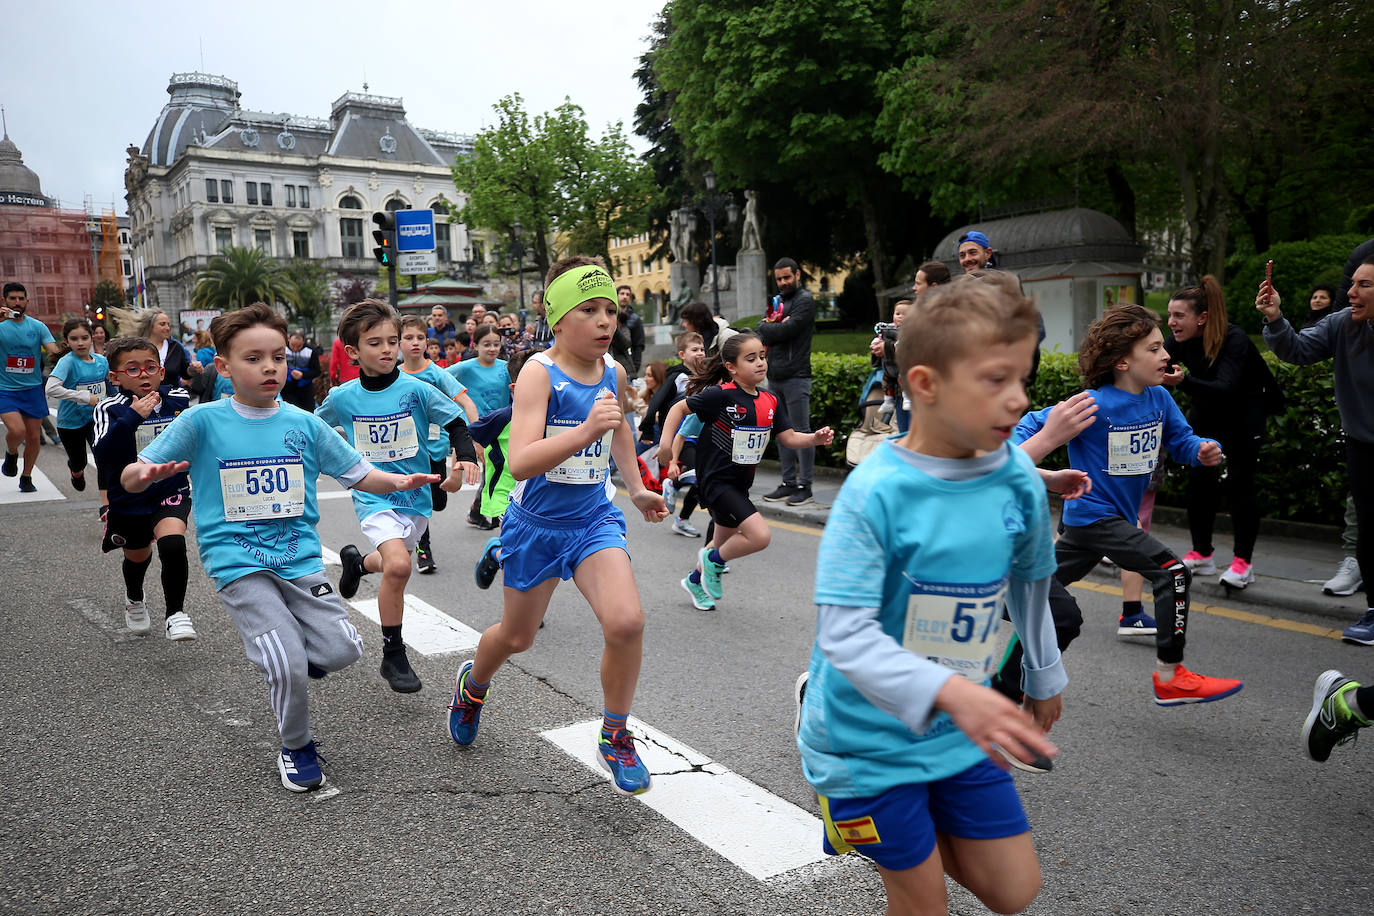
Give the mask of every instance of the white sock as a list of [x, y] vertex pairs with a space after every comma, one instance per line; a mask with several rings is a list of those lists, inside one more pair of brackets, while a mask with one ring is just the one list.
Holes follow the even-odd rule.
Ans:
[[1172, 680], [1178, 663], [1167, 663], [1162, 661], [1156, 660], [1156, 672], [1161, 682], [1166, 683]]

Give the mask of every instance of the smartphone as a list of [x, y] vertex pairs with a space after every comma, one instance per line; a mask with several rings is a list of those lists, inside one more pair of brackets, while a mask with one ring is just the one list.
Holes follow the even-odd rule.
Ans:
[[1265, 274], [1266, 289], [1265, 300], [1265, 305], [1268, 306], [1271, 301], [1272, 284], [1273, 260], [1268, 260], [1266, 265]]

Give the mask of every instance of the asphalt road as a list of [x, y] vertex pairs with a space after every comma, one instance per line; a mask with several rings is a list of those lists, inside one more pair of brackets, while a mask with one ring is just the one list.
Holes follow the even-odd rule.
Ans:
[[[880, 880], [861, 859], [831, 860], [765, 880], [757, 880], [647, 806], [612, 794], [604, 781], [539, 736], [539, 732], [598, 716], [600, 631], [571, 583], [557, 591], [538, 643], [499, 674], [476, 745], [459, 751], [448, 738], [443, 717], [460, 655], [411, 656], [426, 686], [410, 697], [392, 693], [377, 674], [381, 632], [355, 613], [368, 648], [365, 660], [312, 686], [313, 710], [332, 790], [298, 797], [282, 790], [275, 771], [276, 733], [263, 685], [195, 562], [188, 607], [201, 638], [181, 645], [124, 631], [117, 558], [99, 556], [94, 496], [67, 492], [68, 501], [0, 506], [6, 566], [0, 612], [0, 700], [6, 736], [0, 747], [0, 909], [28, 913], [179, 913], [290, 909], [347, 913], [875, 913], [883, 910]], [[1329, 666], [1374, 679], [1374, 654], [1327, 637], [1200, 613], [1190, 629], [1190, 668], [1245, 679], [1245, 691], [1219, 704], [1163, 710], [1150, 701], [1151, 646], [1115, 638], [1116, 598], [1096, 590], [1076, 589], [1089, 624], [1070, 652], [1064, 719], [1053, 734], [1063, 752], [1052, 775], [1017, 775], [1040, 853], [1046, 888], [1028, 912], [1038, 914], [1368, 914], [1374, 906], [1361, 849], [1374, 831], [1374, 805], [1362, 790], [1372, 768], [1369, 746], [1344, 747], [1324, 766], [1306, 760], [1296, 740], [1315, 676]], [[695, 612], [678, 584], [698, 544], [632, 519], [629, 537], [649, 629], [635, 715], [782, 799], [815, 813], [792, 740], [791, 684], [811, 651], [816, 529], [779, 525], [767, 553], [736, 562], [717, 613]], [[436, 576], [412, 577], [412, 593], [479, 631], [499, 618], [501, 593], [473, 588], [470, 571], [486, 535], [462, 524], [463, 500], [435, 519]], [[361, 538], [347, 498], [322, 502], [321, 538], [333, 550]], [[983, 913], [976, 900], [955, 887], [951, 912]], [[39, 467], [64, 480], [56, 450], [46, 450]], [[155, 571], [148, 580], [156, 625], [161, 605]], [[1330, 620], [1293, 614], [1285, 618], [1329, 628]], [[357, 597], [375, 597], [375, 576]]]

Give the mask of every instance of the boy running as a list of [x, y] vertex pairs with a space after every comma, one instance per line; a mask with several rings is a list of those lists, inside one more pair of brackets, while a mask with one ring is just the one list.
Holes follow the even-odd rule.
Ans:
[[[463, 482], [476, 483], [479, 469], [460, 408], [434, 386], [401, 372], [397, 358], [400, 335], [400, 317], [387, 303], [369, 298], [350, 307], [342, 317], [338, 331], [347, 355], [359, 363], [360, 378], [332, 389], [316, 413], [328, 426], [343, 428], [346, 440], [367, 460], [400, 474], [431, 477], [431, 455], [422, 441], [432, 423], [448, 431], [456, 456], [454, 468], [442, 485], [449, 492], [458, 492]], [[375, 548], [365, 556], [351, 543], [339, 551], [343, 569], [339, 584], [340, 596], [352, 599], [364, 574], [382, 572], [377, 604], [383, 633], [383, 658], [379, 671], [395, 692], [410, 693], [420, 691], [422, 684], [409, 663], [402, 635], [405, 587], [412, 571], [412, 553], [428, 525], [432, 509], [430, 490], [409, 490], [376, 494], [354, 489], [353, 504], [364, 534]]]
[[[510, 471], [517, 482], [502, 527], [505, 605], [502, 620], [483, 633], [474, 659], [460, 667], [448, 719], [452, 739], [461, 746], [473, 743], [492, 678], [507, 658], [530, 647], [558, 581], [572, 578], [601, 623], [604, 640], [601, 673], [605, 704], [597, 758], [612, 775], [612, 786], [619, 794], [639, 794], [650, 789], [650, 775], [636, 752], [626, 723], [641, 667], [644, 619], [626, 546], [625, 518], [606, 492], [611, 454], [620, 468], [635, 468], [633, 432], [617, 399], [627, 376], [607, 354], [618, 322], [615, 287], [600, 258], [573, 256], [553, 264], [546, 278], [546, 318], [556, 341], [548, 351], [534, 355], [521, 372], [514, 398], [508, 453]], [[631, 499], [647, 521], [659, 521], [667, 515], [660, 495], [646, 489], [636, 475], [625, 473], [624, 480]]]
[[277, 400], [287, 374], [285, 321], [265, 304], [259, 303], [216, 317], [210, 326], [217, 350], [216, 370], [234, 383], [234, 397], [197, 405], [179, 416], [121, 474], [121, 484], [132, 493], [189, 469], [197, 494], [195, 517], [200, 557], [244, 643], [249, 658], [266, 679], [283, 742], [276, 764], [284, 788], [302, 793], [325, 783], [309, 719], [308, 676], [321, 677], [357, 661], [363, 654], [362, 640], [326, 577], [317, 530], [319, 514], [315, 480], [323, 472], [344, 485], [378, 494], [417, 489], [435, 481], [431, 474], [398, 475], [377, 470], [319, 418]]
[[[1098, 409], [1092, 423], [1068, 443], [1070, 466], [1088, 474], [1092, 481], [1091, 492], [1064, 506], [1063, 532], [1056, 544], [1057, 580], [1066, 586], [1079, 580], [1105, 556], [1122, 569], [1137, 572], [1153, 583], [1155, 606], [1157, 663], [1153, 678], [1155, 702], [1164, 707], [1221, 700], [1243, 689], [1240, 680], [1199, 675], [1183, 667], [1191, 575], [1181, 558], [1138, 526], [1138, 510], [1163, 446], [1178, 463], [1216, 465], [1224, 458], [1217, 442], [1197, 437], [1166, 390], [1161, 387], [1169, 362], [1157, 316], [1142, 306], [1131, 304], [1111, 308], [1088, 329], [1078, 355], [1080, 371]], [[1015, 430], [1016, 442], [1032, 438], [1044, 425], [1052, 407], [1025, 416]]]
[[[1029, 372], [1037, 338], [1037, 313], [1030, 301], [990, 286], [970, 284], [933, 291], [920, 302], [897, 345], [899, 380], [914, 405], [911, 429], [901, 440], [886, 440], [847, 478], [831, 511], [816, 561], [818, 621], [798, 735], [805, 775], [819, 796], [827, 853], [859, 852], [875, 861], [886, 888], [889, 914], [946, 913], [946, 873], [998, 913], [1019, 912], [1037, 895], [1042, 879], [1028, 824], [1010, 776], [988, 758], [994, 751], [1026, 761], [1056, 753], [1044, 735], [1059, 717], [1067, 678], [1055, 642], [1046, 596], [1055, 567], [1046, 489], [1028, 457], [1007, 442], [1027, 400], [1022, 380]], [[1025, 645], [1025, 711], [985, 685], [996, 660], [996, 634], [1003, 600]]]
[[[31, 475], [41, 446], [41, 424], [50, 414], [44, 393], [41, 366], [44, 353], [57, 354], [59, 347], [44, 323], [26, 315], [28, 302], [25, 286], [12, 282], [3, 286], [4, 303], [0, 308], [0, 420], [5, 426], [5, 453], [0, 471], [6, 477], [19, 476], [19, 492], [36, 492]], [[18, 454], [21, 443], [24, 447], [23, 469], [20, 473]]]
[[[436, 339], [427, 337], [428, 327], [423, 319], [416, 316], [407, 316], [401, 320], [401, 342], [402, 368], [406, 374], [432, 385], [460, 406], [469, 421], [476, 420], [477, 412], [474, 403], [463, 384], [450, 376], [427, 355], [429, 343], [439, 343]], [[427, 432], [427, 444], [430, 460], [430, 471], [442, 478], [447, 476], [447, 456], [451, 450], [447, 432], [437, 423], [430, 422]], [[437, 569], [430, 546], [430, 531], [427, 525], [416, 546], [416, 566], [421, 574], [433, 574]], [[432, 485], [430, 491], [434, 513], [446, 509], [448, 495], [441, 485]]]
[[125, 622], [130, 631], [140, 635], [148, 633], [150, 621], [144, 597], [144, 582], [156, 540], [166, 610], [164, 628], [167, 639], [175, 641], [192, 640], [198, 635], [184, 609], [189, 573], [185, 535], [193, 506], [188, 475], [179, 472], [132, 492], [124, 489], [121, 472], [137, 463], [139, 451], [153, 442], [189, 405], [189, 392], [180, 386], [164, 385], [158, 347], [146, 338], [122, 337], [107, 343], [108, 381], [116, 387], [116, 393], [98, 402], [93, 415], [93, 449], [100, 476], [108, 487], [108, 510], [104, 519], [103, 552], [123, 550], [122, 572], [125, 585]]

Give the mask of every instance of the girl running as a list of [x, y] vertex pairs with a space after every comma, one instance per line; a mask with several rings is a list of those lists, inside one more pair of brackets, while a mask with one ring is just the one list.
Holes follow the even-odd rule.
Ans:
[[[749, 331], [730, 336], [705, 362], [687, 385], [688, 397], [673, 407], [663, 427], [660, 449], [669, 454], [683, 416], [689, 412], [697, 414], [705, 425], [697, 446], [697, 486], [701, 501], [715, 523], [714, 546], [700, 549], [697, 566], [681, 583], [698, 610], [713, 610], [723, 594], [720, 577], [727, 562], [766, 549], [771, 539], [770, 528], [749, 499], [748, 492], [772, 433], [783, 446], [796, 449], [832, 444], [834, 436], [829, 426], [807, 434], [794, 430], [781, 401], [771, 392], [758, 390], [767, 373], [766, 349], [756, 333]], [[682, 469], [670, 465], [670, 475]]]
[[78, 491], [84, 491], [86, 484], [84, 473], [87, 463], [87, 448], [94, 443], [94, 407], [106, 394], [109, 369], [106, 357], [92, 353], [93, 341], [90, 322], [82, 317], [66, 321], [62, 330], [66, 351], [58, 361], [46, 384], [45, 394], [60, 401], [56, 425], [61, 442], [66, 452], [72, 487]]
[[[507, 361], [499, 358], [503, 339], [495, 325], [482, 323], [474, 334], [473, 344], [477, 354], [475, 359], [461, 361], [448, 369], [449, 373], [467, 388], [480, 418], [511, 404], [511, 379], [507, 370]], [[465, 520], [480, 530], [489, 530], [495, 527], [496, 521], [480, 512], [486, 486], [480, 486]]]

